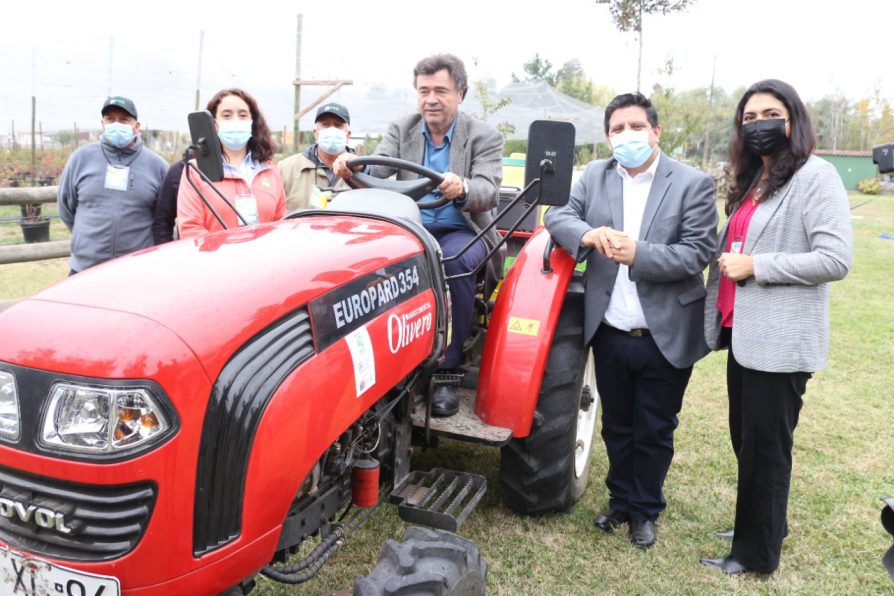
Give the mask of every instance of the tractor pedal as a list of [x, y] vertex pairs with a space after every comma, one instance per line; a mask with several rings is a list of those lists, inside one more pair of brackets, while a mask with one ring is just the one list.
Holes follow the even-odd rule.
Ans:
[[438, 372], [432, 375], [431, 380], [433, 386], [448, 386], [457, 387], [461, 385], [465, 373], [456, 373]]
[[398, 505], [399, 517], [405, 521], [449, 531], [456, 532], [486, 492], [486, 479], [481, 475], [435, 468], [427, 472], [417, 470], [412, 472], [391, 495], [391, 502]]

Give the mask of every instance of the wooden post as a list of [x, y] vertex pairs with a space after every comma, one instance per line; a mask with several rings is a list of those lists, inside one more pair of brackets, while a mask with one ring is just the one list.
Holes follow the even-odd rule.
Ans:
[[[302, 36], [303, 14], [298, 14], [297, 19], [296, 50], [296, 72], [295, 79], [300, 81], [301, 75], [301, 50]], [[298, 118], [296, 118], [293, 125], [293, 150], [296, 154], [299, 150], [300, 134], [300, 123]], [[300, 98], [301, 86], [296, 84], [294, 92], [294, 107], [293, 112], [298, 113], [300, 106]]]
[[36, 177], [36, 142], [35, 138], [36, 130], [35, 132], [36, 124], [36, 97], [32, 95], [32, 104], [31, 127], [31, 173], [32, 185], [36, 186], [37, 182]]
[[70, 240], [43, 242], [31, 244], [24, 244], [6, 245], [0, 246], [0, 265], [49, 259], [66, 257], [70, 255]]

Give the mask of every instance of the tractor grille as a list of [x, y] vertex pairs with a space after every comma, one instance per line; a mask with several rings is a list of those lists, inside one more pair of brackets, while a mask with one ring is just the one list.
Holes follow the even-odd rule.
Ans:
[[249, 458], [254, 436], [267, 406], [283, 379], [315, 352], [310, 320], [307, 308], [300, 308], [267, 327], [247, 342], [224, 366], [213, 387], [204, 420], [196, 477], [193, 536], [194, 555], [198, 556], [224, 545], [240, 534], [242, 521], [243, 495]]
[[143, 534], [149, 521], [156, 496], [156, 488], [151, 482], [119, 486], [105, 486], [68, 483], [0, 468], [0, 539], [12, 546], [35, 554], [73, 561], [101, 561], [120, 557], [135, 548]]

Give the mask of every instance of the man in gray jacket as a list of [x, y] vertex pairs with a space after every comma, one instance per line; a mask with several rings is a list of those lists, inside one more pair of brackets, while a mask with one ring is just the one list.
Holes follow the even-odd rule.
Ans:
[[[423, 225], [439, 241], [445, 260], [455, 255], [492, 222], [499, 199], [499, 191], [502, 179], [502, 136], [495, 128], [458, 110], [468, 88], [466, 72], [462, 60], [450, 54], [439, 54], [421, 60], [413, 70], [419, 112], [392, 122], [374, 154], [407, 160], [444, 174], [444, 181], [424, 201], [445, 197], [453, 201], [439, 208], [422, 212]], [[439, 371], [448, 379], [461, 364], [463, 345], [469, 333], [474, 312], [475, 278], [469, 277], [448, 280], [452, 307], [452, 337]], [[448, 276], [461, 275], [477, 268], [498, 241], [497, 232], [493, 228], [458, 259], [445, 261], [445, 270]], [[459, 398], [453, 386], [444, 383], [435, 390], [431, 413], [436, 416], [450, 416], [459, 410]], [[351, 177], [349, 162], [352, 156], [343, 153], [333, 164], [333, 171], [343, 177]], [[394, 168], [370, 167], [370, 175], [385, 179], [395, 173]], [[490, 261], [496, 275], [501, 274], [502, 258], [496, 253]], [[398, 178], [404, 180], [417, 178], [416, 174], [400, 170]]]
[[152, 228], [156, 198], [169, 165], [157, 154], [143, 146], [140, 135], [140, 125], [134, 103], [130, 99], [116, 96], [107, 98], [101, 110], [103, 133], [101, 141], [77, 149], [70, 157], [64, 168], [57, 198], [60, 217], [72, 232], [70, 270], [71, 275], [106, 261], [153, 245]]
[[693, 364], [708, 352], [703, 333], [705, 288], [702, 273], [716, 246], [717, 215], [712, 180], [706, 175], [667, 157], [658, 147], [661, 131], [656, 110], [643, 94], [621, 94], [606, 106], [604, 127], [615, 158], [591, 162], [573, 189], [568, 205], [547, 211], [545, 225], [563, 248], [579, 261], [586, 260], [585, 338], [594, 349], [597, 387], [602, 405], [603, 436], [609, 461], [606, 483], [610, 494], [609, 507], [596, 518], [595, 525], [606, 533], [629, 521], [629, 537], [637, 547], [648, 548], [657, 541], [656, 520], [667, 504], [661, 490], [674, 453], [673, 435]]

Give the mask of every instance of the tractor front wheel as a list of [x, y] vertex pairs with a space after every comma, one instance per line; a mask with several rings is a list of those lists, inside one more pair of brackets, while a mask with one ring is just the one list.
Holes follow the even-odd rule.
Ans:
[[487, 566], [475, 544], [448, 531], [409, 527], [402, 543], [389, 539], [383, 546], [378, 564], [368, 576], [356, 578], [353, 592], [354, 596], [376, 596], [421, 594], [441, 596], [480, 596], [486, 594], [486, 580]]
[[502, 448], [500, 477], [505, 505], [525, 515], [536, 515], [557, 511], [566, 511], [582, 496], [587, 486], [590, 458], [598, 406], [592, 350], [584, 342], [584, 308], [582, 295], [568, 294], [560, 314], [546, 365], [530, 436], [513, 440]]

